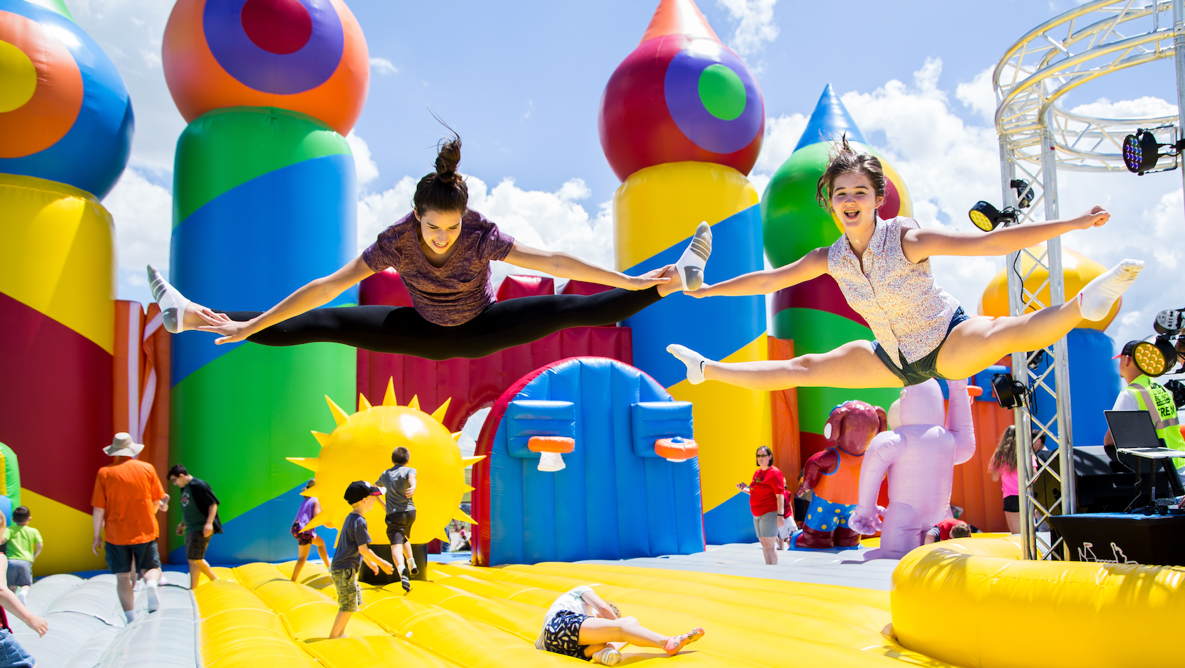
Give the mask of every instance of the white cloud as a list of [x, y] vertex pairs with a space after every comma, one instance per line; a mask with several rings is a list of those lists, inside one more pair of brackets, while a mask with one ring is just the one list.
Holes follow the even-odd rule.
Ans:
[[1073, 113], [1097, 118], [1114, 119], [1136, 119], [1169, 116], [1175, 116], [1177, 112], [1177, 106], [1159, 98], [1146, 96], [1132, 100], [1124, 100], [1113, 102], [1106, 98], [1101, 98], [1094, 102], [1080, 105], [1072, 109]]
[[772, 174], [788, 159], [793, 152], [808, 122], [808, 116], [798, 113], [766, 119], [765, 135], [763, 139], [761, 152], [754, 166], [754, 172]]
[[971, 82], [959, 83], [956, 88], [956, 96], [962, 103], [976, 112], [990, 125], [994, 125], [994, 117], [997, 106], [997, 102], [992, 78], [995, 67], [991, 65], [974, 77]]
[[765, 43], [775, 41], [780, 31], [774, 20], [774, 10], [777, 0], [717, 0], [717, 4], [727, 10], [731, 18], [738, 23], [729, 44], [742, 57], [754, 55], [764, 47]]
[[368, 145], [360, 136], [352, 131], [346, 138], [353, 155], [356, 173], [356, 181], [359, 186], [369, 183], [378, 178], [379, 172]]
[[[169, 247], [172, 228], [172, 198], [168, 190], [147, 180], [134, 169], [128, 169], [103, 203], [112, 215], [116, 234], [117, 260], [121, 275], [127, 274], [129, 285], [145, 285], [144, 270], [146, 264], [151, 264], [163, 271], [167, 270], [169, 263]], [[121, 291], [120, 298], [130, 298]]]
[[398, 68], [388, 59], [380, 57], [371, 57], [369, 61], [371, 69], [374, 72], [381, 75], [392, 75], [398, 73]]

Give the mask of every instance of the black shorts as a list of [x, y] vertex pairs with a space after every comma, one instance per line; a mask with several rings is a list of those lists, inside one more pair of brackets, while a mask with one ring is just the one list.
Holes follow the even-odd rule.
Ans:
[[1010, 495], [1003, 498], [1003, 508], [1004, 512], [1010, 512], [1019, 513], [1019, 495]]
[[210, 538], [205, 536], [201, 530], [190, 531], [185, 534], [185, 540], [186, 556], [187, 560], [194, 561], [203, 560], [209, 544]]
[[937, 359], [942, 346], [952, 330], [959, 324], [969, 319], [962, 307], [958, 307], [951, 318], [946, 334], [937, 347], [928, 354], [915, 362], [907, 362], [903, 354], [898, 349], [900, 367], [893, 363], [890, 356], [878, 342], [874, 341], [873, 345], [875, 354], [889, 370], [901, 380], [905, 386], [917, 385], [931, 378], [948, 380], [937, 372]]
[[387, 535], [391, 545], [398, 545], [406, 542], [410, 542], [410, 536], [411, 530], [416, 518], [416, 510], [413, 508], [406, 511], [398, 511], [390, 513], [386, 515]]
[[156, 540], [152, 540], [145, 543], [130, 545], [116, 545], [109, 542], [105, 543], [105, 552], [106, 562], [111, 573], [115, 574], [130, 573], [136, 570], [149, 570], [161, 567]]
[[589, 618], [588, 615], [566, 610], [560, 610], [544, 627], [544, 648], [547, 651], [588, 661], [590, 658], [585, 653], [588, 645], [579, 645], [579, 633], [584, 620]]

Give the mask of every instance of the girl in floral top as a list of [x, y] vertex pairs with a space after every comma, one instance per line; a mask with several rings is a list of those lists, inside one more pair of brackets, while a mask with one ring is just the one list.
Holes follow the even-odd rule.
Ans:
[[668, 350], [687, 365], [689, 381], [694, 385], [709, 379], [760, 391], [805, 386], [852, 388], [898, 387], [922, 383], [928, 378], [961, 379], [974, 375], [1009, 353], [1044, 348], [1066, 335], [1080, 320], [1102, 320], [1143, 267], [1143, 261], [1125, 260], [1087, 285], [1074, 300], [1018, 317], [968, 317], [955, 299], [939, 287], [932, 276], [929, 257], [940, 255], [977, 256], [1009, 254], [1075, 230], [1104, 225], [1110, 216], [1100, 205], [1073, 219], [1031, 223], [1000, 228], [986, 234], [920, 229], [915, 220], [902, 217], [882, 221], [876, 214], [885, 197], [885, 178], [878, 158], [854, 151], [843, 137], [816, 189], [820, 205], [830, 210], [845, 232], [831, 247], [815, 249], [796, 262], [777, 269], [755, 272], [689, 292], [694, 297], [767, 294], [828, 274], [836, 280], [849, 305], [868, 322], [877, 339], [853, 341], [827, 353], [803, 355], [788, 361], [729, 363], [711, 361], [681, 345], [670, 345]]

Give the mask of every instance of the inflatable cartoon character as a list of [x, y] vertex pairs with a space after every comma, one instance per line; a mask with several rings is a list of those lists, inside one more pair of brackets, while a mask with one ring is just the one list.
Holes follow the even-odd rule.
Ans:
[[805, 464], [803, 479], [798, 491], [799, 496], [812, 489], [814, 495], [801, 532], [791, 538], [791, 549], [812, 549], [853, 548], [858, 547], [860, 535], [848, 527], [848, 518], [858, 500], [859, 485], [863, 455], [875, 436], [887, 428], [885, 410], [861, 401], [847, 401], [833, 410], [824, 429], [824, 436], [837, 444], [810, 457]]
[[[866, 536], [881, 530], [880, 550], [870, 558], [899, 558], [922, 544], [927, 531], [948, 516], [954, 466], [970, 459], [976, 449], [971, 415], [970, 394], [966, 380], [948, 381], [950, 403], [943, 428], [943, 397], [939, 382], [932, 380], [903, 389], [895, 421], [901, 425], [874, 438], [865, 454], [859, 485], [859, 503], [849, 522], [850, 528]], [[882, 517], [876, 503], [881, 483], [887, 472], [889, 504]]]

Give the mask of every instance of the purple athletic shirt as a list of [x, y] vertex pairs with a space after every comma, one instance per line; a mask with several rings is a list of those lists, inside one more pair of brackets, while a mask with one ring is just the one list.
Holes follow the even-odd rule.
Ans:
[[313, 518], [315, 506], [318, 500], [314, 497], [306, 497], [302, 502], [294, 521], [294, 523], [302, 527], [306, 525]]
[[375, 243], [363, 251], [362, 258], [376, 274], [391, 266], [397, 271], [410, 294], [416, 311], [428, 321], [443, 326], [456, 326], [471, 320], [496, 301], [489, 271], [489, 261], [505, 259], [513, 247], [514, 239], [499, 230], [497, 226], [475, 210], [467, 210], [463, 216], [459, 238], [455, 241], [456, 249], [445, 264], [437, 269], [428, 262], [420, 245], [419, 222], [411, 212], [380, 233]]

